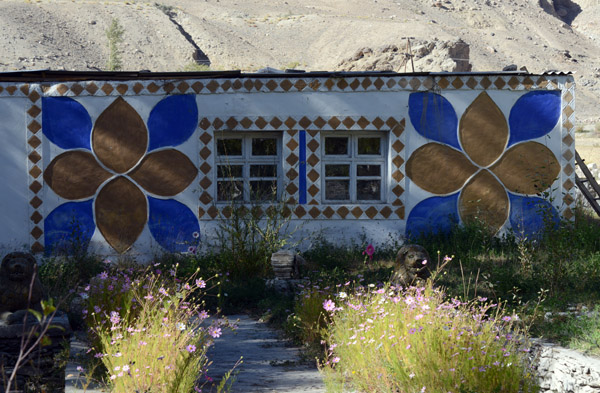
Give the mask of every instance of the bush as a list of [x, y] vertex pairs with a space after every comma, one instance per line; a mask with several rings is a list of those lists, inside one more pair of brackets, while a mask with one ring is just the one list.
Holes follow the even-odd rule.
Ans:
[[[107, 372], [106, 381], [114, 392], [178, 392], [185, 393], [201, 390], [209, 363], [205, 354], [212, 343], [212, 339], [220, 336], [224, 321], [219, 319], [209, 326], [200, 324], [210, 315], [200, 306], [199, 298], [206, 287], [206, 282], [200, 278], [191, 277], [190, 282], [176, 282], [174, 270], [165, 276], [162, 272], [151, 271], [136, 279], [131, 277], [131, 270], [110, 276], [106, 272], [99, 277], [100, 281], [90, 293], [89, 299], [102, 302], [103, 307], [90, 305], [91, 309], [88, 313], [88, 319], [96, 339], [96, 357], [101, 360]], [[226, 377], [221, 386], [227, 383]]]
[[272, 276], [272, 268], [270, 262], [271, 255], [286, 246], [290, 246], [290, 240], [295, 230], [291, 232], [287, 232], [291, 215], [289, 207], [285, 203], [281, 202], [272, 204], [268, 207], [259, 205], [246, 206], [233, 203], [223, 209], [222, 215], [219, 220], [219, 227], [217, 231], [220, 265], [223, 270], [230, 273], [230, 277], [233, 281], [251, 278]]
[[330, 311], [333, 323], [329, 331], [328, 342], [328, 360], [322, 366], [328, 391], [341, 391], [345, 389], [355, 389], [361, 392], [532, 392], [536, 391], [535, 381], [526, 364], [526, 353], [529, 347], [525, 332], [516, 326], [514, 317], [504, 315], [501, 308], [482, 299], [466, 303], [456, 299], [444, 300], [444, 292], [428, 288], [411, 288], [401, 291], [388, 287], [359, 292], [344, 299], [326, 301], [323, 305], [325, 309]]

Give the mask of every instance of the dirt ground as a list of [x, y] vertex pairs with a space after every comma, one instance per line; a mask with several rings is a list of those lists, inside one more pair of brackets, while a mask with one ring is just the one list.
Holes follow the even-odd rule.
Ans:
[[[0, 71], [48, 69], [81, 70], [106, 70], [108, 55], [106, 30], [115, 17], [124, 28], [121, 56], [124, 70], [181, 71], [195, 65], [193, 55], [199, 50], [206, 55], [212, 69], [237, 69], [255, 71], [263, 67], [304, 69], [309, 71], [338, 69], [361, 48], [377, 49], [390, 45], [405, 48], [407, 36], [417, 41], [436, 43], [461, 39], [469, 45], [469, 59], [474, 71], [497, 71], [510, 64], [527, 67], [528, 71], [538, 73], [552, 70], [573, 72], [577, 85], [576, 122], [578, 126], [595, 127], [600, 119], [600, 0], [562, 1], [558, 0], [219, 0], [1, 0], [0, 5]], [[600, 163], [592, 134], [578, 132], [577, 147], [583, 156]], [[439, 71], [444, 58], [421, 63], [415, 71]]]

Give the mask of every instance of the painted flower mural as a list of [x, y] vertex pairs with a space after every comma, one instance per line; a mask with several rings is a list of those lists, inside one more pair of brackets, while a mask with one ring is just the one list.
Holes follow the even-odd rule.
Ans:
[[493, 231], [497, 231], [509, 222], [514, 230], [530, 235], [542, 228], [544, 218], [541, 209], [555, 220], [558, 215], [553, 206], [545, 200], [534, 195], [547, 191], [558, 175], [561, 168], [554, 154], [545, 145], [533, 140], [549, 133], [556, 125], [560, 116], [560, 94], [554, 91], [533, 91], [521, 96], [512, 107], [507, 121], [503, 112], [486, 92], [482, 92], [466, 109], [459, 122], [452, 104], [441, 95], [429, 92], [412, 93], [409, 99], [409, 114], [412, 123], [418, 133], [435, 142], [427, 143], [415, 150], [406, 163], [406, 172], [409, 178], [422, 189], [436, 195], [420, 202], [412, 209], [407, 222], [407, 233], [412, 235], [437, 230], [448, 230], [452, 224], [477, 218], [484, 221]]
[[116, 98], [98, 117], [93, 125], [87, 110], [79, 102], [67, 97], [43, 97], [43, 132], [50, 141], [65, 151], [54, 158], [44, 171], [44, 181], [60, 197], [71, 201], [57, 207], [44, 219], [46, 251], [52, 251], [63, 242], [77, 240], [87, 246], [97, 227], [107, 243], [121, 254], [129, 250], [147, 225], [154, 239], [168, 251], [186, 251], [190, 243], [198, 243], [192, 236], [199, 231], [198, 221], [194, 213], [185, 205], [171, 198], [181, 193], [193, 182], [198, 172], [196, 167], [185, 154], [173, 148], [188, 140], [197, 127], [198, 113], [195, 97], [190, 94], [165, 97], [153, 107], [146, 123], [132, 106], [122, 97]]

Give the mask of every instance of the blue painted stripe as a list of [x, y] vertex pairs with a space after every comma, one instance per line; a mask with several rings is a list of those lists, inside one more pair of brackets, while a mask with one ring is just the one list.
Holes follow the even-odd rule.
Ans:
[[299, 204], [306, 204], [307, 199], [306, 182], [306, 130], [300, 130], [299, 133], [299, 196]]

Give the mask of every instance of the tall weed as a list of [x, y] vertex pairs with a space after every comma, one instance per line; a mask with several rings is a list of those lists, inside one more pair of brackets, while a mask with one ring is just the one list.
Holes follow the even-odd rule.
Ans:
[[[200, 391], [209, 378], [204, 379], [209, 362], [205, 354], [215, 338], [219, 337], [225, 324], [224, 320], [218, 320], [209, 326], [201, 323], [209, 317], [199, 300], [206, 287], [206, 282], [200, 278], [191, 277], [189, 282], [165, 279], [163, 275], [154, 271], [140, 278], [131, 280], [124, 279], [120, 287], [127, 288], [119, 306], [102, 310], [95, 309], [88, 315], [97, 339], [97, 356], [106, 368], [106, 381], [114, 392], [162, 392], [167, 393]], [[113, 284], [104, 287], [109, 295], [108, 286]], [[110, 279], [102, 277], [103, 282]], [[175, 277], [175, 271], [170, 276]]]
[[429, 286], [425, 288], [409, 288], [401, 291], [390, 287], [360, 291], [346, 298], [324, 303], [324, 308], [330, 311], [333, 323], [328, 336], [328, 361], [322, 365], [329, 393], [352, 389], [361, 392], [396, 392], [400, 391], [419, 392], [535, 392], [537, 388], [526, 361], [526, 352], [530, 349], [526, 334], [514, 324], [515, 317], [505, 315], [502, 308], [482, 298], [467, 303], [456, 299], [446, 300], [443, 292]]

